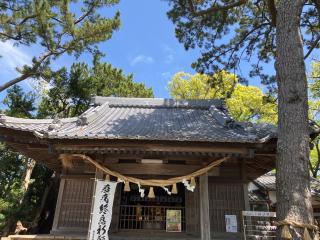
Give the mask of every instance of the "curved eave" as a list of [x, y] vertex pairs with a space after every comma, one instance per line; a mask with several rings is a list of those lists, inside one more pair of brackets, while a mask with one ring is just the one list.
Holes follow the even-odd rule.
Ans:
[[[44, 164], [54, 171], [61, 171], [61, 164], [57, 156], [65, 151], [72, 153], [78, 151], [84, 154], [105, 154], [110, 157], [108, 152], [100, 149], [111, 149], [111, 153], [120, 158], [129, 152], [129, 156], [143, 157], [149, 154], [155, 157], [168, 156], [172, 158], [187, 157], [200, 160], [209, 156], [215, 157], [226, 154], [227, 156], [246, 157], [246, 164], [248, 168], [248, 179], [253, 179], [269, 171], [275, 167], [275, 157], [276, 145], [273, 143], [241, 143], [231, 142], [227, 143], [211, 142], [170, 141], [135, 139], [66, 139], [53, 139], [36, 137], [34, 132], [0, 127], [0, 136], [6, 135], [5, 140], [13, 148], [19, 152]], [[261, 153], [250, 159], [250, 149], [257, 149], [257, 153]], [[136, 149], [143, 150], [137, 155]], [[112, 148], [120, 150], [114, 152]]]
[[60, 141], [89, 140], [96, 141], [94, 140], [102, 141], [100, 140], [111, 141], [134, 141], [141, 142], [139, 141], [147, 142], [145, 141], [155, 142], [153, 141], [162, 142], [190, 142], [197, 143], [220, 144], [226, 143], [231, 144], [264, 144], [277, 139], [276, 134], [270, 134], [264, 137], [259, 139], [241, 140], [227, 138], [219, 139], [208, 139], [204, 138], [200, 139], [196, 139], [191, 137], [177, 138], [175, 139], [158, 137], [160, 138], [154, 138], [151, 136], [124, 136], [108, 135], [80, 136], [76, 135], [70, 136], [57, 136], [53, 134], [45, 134], [41, 133], [41, 128], [36, 128], [32, 130], [24, 127], [8, 126], [0, 125], [0, 131], [6, 131], [10, 138], [14, 136], [9, 133], [11, 132], [20, 138], [25, 134], [37, 141], [48, 142], [55, 141], [53, 142]]

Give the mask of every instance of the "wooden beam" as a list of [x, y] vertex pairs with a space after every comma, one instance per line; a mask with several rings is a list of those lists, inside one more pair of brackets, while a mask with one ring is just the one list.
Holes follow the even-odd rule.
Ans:
[[153, 144], [138, 145], [136, 144], [128, 144], [124, 146], [118, 145], [112, 144], [114, 145], [94, 145], [90, 146], [90, 144], [79, 145], [73, 144], [75, 145], [54, 144], [54, 148], [58, 151], [91, 151], [100, 152], [98, 151], [110, 152], [114, 151], [117, 153], [124, 153], [129, 152], [135, 153], [154, 152], [179, 152], [202, 153], [219, 153], [236, 154], [240, 154], [247, 155], [249, 151], [247, 147], [235, 147], [213, 146], [183, 146], [183, 144], [177, 145]]
[[[148, 164], [121, 163], [117, 164], [106, 164], [106, 166], [110, 169], [118, 172], [125, 175], [135, 175], [139, 174], [148, 175], [154, 175], [171, 176], [184, 175], [189, 174], [203, 167], [202, 165], [193, 165], [171, 164]], [[215, 169], [212, 173], [216, 175], [217, 175], [218, 171]]]
[[209, 202], [208, 183], [208, 174], [206, 173], [202, 175], [201, 174], [199, 183], [200, 205], [200, 224], [201, 240], [210, 240], [210, 229], [211, 231], [210, 222], [210, 215]]

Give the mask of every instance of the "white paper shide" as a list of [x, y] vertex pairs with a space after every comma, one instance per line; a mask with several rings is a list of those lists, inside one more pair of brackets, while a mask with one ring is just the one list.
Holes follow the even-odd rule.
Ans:
[[101, 180], [96, 181], [95, 195], [92, 213], [91, 217], [91, 221], [88, 238], [90, 240], [109, 240], [108, 232], [112, 218], [112, 210], [114, 198], [117, 182], [112, 182]]

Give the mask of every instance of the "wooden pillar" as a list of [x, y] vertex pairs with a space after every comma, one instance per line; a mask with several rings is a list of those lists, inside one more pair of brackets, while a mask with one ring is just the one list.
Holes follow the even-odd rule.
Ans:
[[95, 174], [95, 178], [101, 180], [103, 179], [103, 171], [97, 168], [96, 169]]
[[[246, 160], [244, 157], [241, 161], [241, 178], [243, 185], [243, 192], [244, 202], [244, 206], [243, 206], [245, 211], [250, 211], [250, 206], [248, 189], [247, 176]], [[248, 217], [247, 221], [247, 225], [246, 227], [244, 226], [245, 224], [243, 217], [241, 213], [242, 222], [241, 220], [242, 224], [243, 239], [246, 239], [246, 231], [250, 231], [254, 230], [253, 227], [251, 219], [251, 217]]]
[[200, 205], [200, 224], [201, 240], [210, 240], [210, 222], [209, 203], [208, 183], [208, 174], [206, 173], [202, 175], [201, 174], [199, 183]]
[[244, 157], [241, 161], [241, 178], [243, 185], [244, 203], [244, 210], [249, 211], [250, 209], [249, 196], [248, 191], [247, 174], [246, 164], [246, 160]]
[[62, 202], [63, 194], [64, 193], [65, 179], [63, 178], [61, 178], [60, 182], [58, 196], [55, 211], [53, 223], [51, 231], [51, 233], [57, 232], [58, 230], [58, 226], [60, 214]]

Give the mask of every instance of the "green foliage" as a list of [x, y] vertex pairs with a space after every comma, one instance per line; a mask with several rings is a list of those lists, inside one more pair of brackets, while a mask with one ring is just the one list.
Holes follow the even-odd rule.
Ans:
[[313, 99], [320, 99], [320, 62], [313, 61], [311, 64], [311, 74], [309, 77], [310, 86], [309, 87], [311, 95]]
[[15, 219], [19, 219], [23, 222], [32, 222], [34, 219], [40, 206], [44, 191], [45, 191], [46, 187], [50, 182], [53, 171], [44, 166], [40, 164], [36, 164], [32, 172], [30, 184], [28, 190], [25, 194], [23, 198], [22, 204], [16, 209], [15, 215]]
[[[318, 125], [320, 125], [320, 70], [320, 63], [315, 61], [311, 63], [311, 73], [309, 77], [309, 93], [311, 97], [310, 96], [309, 103], [309, 118], [313, 121]], [[320, 169], [320, 138], [318, 135], [312, 142], [314, 147], [313, 148], [310, 152], [310, 167], [313, 177], [320, 177], [318, 176]]]
[[0, 146], [0, 199], [0, 231], [4, 227], [9, 216], [15, 215], [15, 210], [19, 204], [19, 200], [23, 197], [24, 192], [22, 188], [22, 177], [25, 171], [25, 166], [24, 162], [26, 159], [11, 151], [2, 144]]
[[95, 57], [92, 68], [85, 63], [77, 63], [73, 64], [69, 73], [65, 68], [62, 69], [56, 73], [52, 80], [52, 87], [47, 92], [39, 105], [38, 114], [39, 117], [45, 117], [49, 116], [54, 117], [70, 117], [77, 116], [87, 110], [90, 103], [91, 97], [96, 95], [101, 96], [137, 97], [153, 97], [153, 92], [151, 88], [146, 88], [144, 84], [140, 83], [135, 83], [133, 80], [133, 75], [126, 76], [120, 69], [114, 68], [111, 64], [100, 62], [99, 58]]
[[[32, 179], [37, 181], [32, 181], [26, 196], [23, 183], [25, 173], [30, 160], [24, 156], [10, 150], [5, 144], [1, 143], [0, 146], [0, 223], [0, 231], [6, 224], [8, 219], [20, 219], [27, 222], [32, 221], [39, 203], [38, 198], [41, 198], [45, 185], [41, 179], [43, 174], [48, 174], [48, 171], [42, 171], [42, 174], [35, 172], [32, 175]], [[2, 103], [6, 106], [5, 114], [10, 116], [24, 118], [32, 118], [36, 109], [35, 104], [35, 96], [30, 93], [24, 93], [21, 87], [16, 85], [7, 90], [7, 95]], [[36, 166], [36, 168], [41, 168], [41, 166]]]
[[233, 117], [239, 121], [252, 121], [273, 123], [276, 124], [277, 122], [277, 106], [274, 99], [266, 95], [257, 87], [238, 84], [235, 88], [233, 93], [230, 98], [226, 100], [227, 105], [230, 112]]
[[182, 72], [177, 73], [169, 83], [169, 90], [172, 97], [180, 99], [215, 99], [213, 98], [225, 99], [228, 108], [233, 118], [239, 121], [251, 121], [277, 123], [277, 106], [274, 100], [264, 94], [259, 88], [252, 86], [246, 86], [238, 83], [238, 79], [235, 74], [227, 73], [226, 71], [222, 71], [211, 76], [203, 74], [197, 74], [193, 75]]
[[[118, 29], [120, 25], [120, 15], [118, 11], [112, 18], [107, 18], [102, 16], [98, 12], [105, 8], [117, 4], [119, 0], [87, 0], [83, 1], [71, 0], [58, 1], [46, 0], [12, 0], [8, 1], [0, 0], [0, 41], [12, 41], [16, 44], [28, 45], [39, 44], [43, 47], [44, 51], [42, 55], [34, 58], [31, 65], [19, 69], [21, 75], [17, 78], [4, 85], [0, 86], [1, 91], [12, 85], [29, 77], [48, 80], [53, 76], [50, 67], [50, 62], [63, 54], [75, 55], [76, 57], [85, 51], [93, 53], [99, 53], [97, 46], [98, 43], [110, 39], [114, 31]], [[77, 3], [81, 5], [81, 13], [74, 11], [73, 5]]]
[[45, 189], [47, 183], [52, 173], [51, 171], [40, 165], [36, 165], [32, 174], [32, 179], [27, 194], [23, 187], [23, 179], [29, 159], [8, 149], [3, 143], [0, 146], [0, 220], [0, 232], [5, 226], [9, 218], [18, 219], [24, 222], [31, 222], [34, 218], [40, 203], [42, 195]]
[[169, 83], [169, 89], [170, 93], [174, 98], [183, 99], [202, 99], [227, 98], [231, 95], [238, 80], [236, 75], [227, 73], [226, 71], [222, 71], [211, 76], [204, 74], [194, 74], [194, 75], [182, 72], [180, 72], [174, 75], [172, 80]]
[[35, 101], [35, 94], [30, 92], [28, 94], [24, 94], [23, 90], [22, 89], [19, 85], [14, 85], [13, 87], [8, 89], [7, 94], [3, 101], [3, 104], [7, 106], [7, 111], [6, 109], [5, 114], [9, 116], [13, 116], [23, 118], [32, 118], [33, 114], [33, 113], [36, 109], [35, 105], [34, 107]]
[[[218, 71], [222, 68], [231, 72], [241, 72], [241, 66], [247, 69], [251, 69], [250, 73], [250, 77], [259, 76], [263, 83], [268, 84], [274, 84], [276, 78], [267, 74], [263, 71], [263, 67], [275, 59], [276, 47], [276, 33], [277, 1], [268, 1], [254, 0], [250, 1], [238, 0], [231, 1], [223, 0], [204, 0], [200, 1], [180, 0], [170, 0], [171, 6], [168, 16], [176, 26], [176, 36], [186, 49], [199, 48], [202, 54], [199, 59], [191, 65], [199, 72], [211, 74]], [[301, 29], [302, 27], [304, 45], [307, 50], [306, 56], [309, 56], [312, 50], [319, 47], [318, 43], [319, 21], [319, 1], [305, 1], [305, 5], [301, 17]]]

